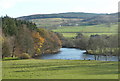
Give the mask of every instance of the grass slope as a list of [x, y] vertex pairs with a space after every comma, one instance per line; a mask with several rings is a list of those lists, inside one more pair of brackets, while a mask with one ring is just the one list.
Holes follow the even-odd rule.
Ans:
[[[70, 23], [68, 20], [68, 22], [64, 21], [61, 21], [67, 24], [71, 24], [75, 23], [82, 24], [82, 25], [89, 24], [90, 25], [91, 24], [95, 24], [110, 23], [117, 22], [118, 18], [117, 20], [118, 16], [117, 18], [118, 13], [105, 14], [91, 13], [77, 12], [69, 12], [67, 13], [63, 13], [49, 14], [37, 14], [26, 16], [18, 17], [18, 19], [31, 20], [33, 20], [33, 22], [35, 18], [35, 21], [36, 21], [36, 18], [38, 20], [43, 19], [47, 19], [52, 18], [50, 19], [55, 18], [70, 19]], [[77, 22], [73, 20], [71, 22], [71, 19], [81, 19], [84, 21], [77, 21]], [[39, 23], [39, 22], [35, 22], [37, 23]]]
[[118, 79], [118, 70], [117, 68], [118, 64], [117, 62], [113, 62], [97, 61], [88, 61], [72, 60], [44, 60], [36, 59], [38, 60], [30, 59], [28, 60], [15, 60], [7, 61], [3, 61], [3, 79]]
[[[87, 37], [91, 36], [89, 35], [94, 35], [98, 34], [99, 35], [113, 35], [118, 33], [81, 33]], [[77, 33], [62, 33], [64, 37], [69, 38], [76, 37], [77, 35]]]
[[[58, 32], [63, 33], [63, 36], [68, 37], [74, 37], [78, 34], [75, 34], [79, 32], [84, 32], [84, 34], [90, 36], [88, 35], [100, 34], [98, 35], [105, 34], [109, 35], [114, 33], [118, 31], [118, 25], [117, 23], [113, 23], [109, 24], [107, 23], [95, 25], [87, 25], [87, 21], [85, 22], [80, 22], [84, 19], [74, 18], [45, 18], [41, 19], [35, 19], [29, 20], [36, 23], [38, 27], [43, 28], [47, 28], [45, 29], [51, 30], [55, 32]], [[79, 25], [81, 26], [77, 25], [81, 23], [84, 23], [84, 25]]]
[[69, 32], [67, 33], [72, 32], [87, 32], [90, 33], [88, 32], [93, 33], [114, 33], [118, 31], [118, 29], [117, 31], [118, 25], [116, 24], [110, 25], [110, 27], [107, 26], [109, 25], [102, 24], [101, 25], [97, 25], [87, 26], [64, 26], [60, 27], [57, 29], [56, 29], [52, 31], [59, 32]]
[[57, 32], [59, 32], [63, 34], [63, 36], [68, 37], [74, 37], [78, 34], [77, 33], [81, 32], [85, 35], [90, 36], [91, 35], [100, 34], [98, 35], [104, 34], [108, 35], [115, 34], [118, 32], [118, 25], [116, 24], [106, 25], [108, 24], [100, 24], [102, 25], [98, 25], [86, 26], [64, 26], [57, 28], [59, 29], [55, 29], [52, 31]]

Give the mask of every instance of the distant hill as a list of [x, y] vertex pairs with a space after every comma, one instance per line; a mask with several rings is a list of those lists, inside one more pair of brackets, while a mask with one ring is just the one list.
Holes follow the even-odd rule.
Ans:
[[36, 23], [38, 27], [43, 27], [44, 29], [44, 27], [48, 28], [52, 28], [53, 29], [60, 26], [76, 26], [87, 25], [91, 25], [106, 24], [114, 23], [118, 22], [118, 13], [106, 14], [89, 13], [80, 12], [71, 12], [67, 13], [63, 13], [49, 14], [38, 14], [26, 16], [18, 17], [18, 19], [23, 20], [28, 20]]
[[49, 14], [38, 14], [26, 16], [18, 17], [18, 19], [30, 20], [33, 19], [48, 18], [78, 18], [85, 19], [94, 17], [99, 16], [117, 16], [117, 13], [111, 14], [103, 14], [91, 13], [77, 12], [69, 12], [67, 13], [63, 13]]
[[80, 18], [85, 19], [87, 16], [88, 18], [100, 15], [106, 15], [104, 14], [100, 14], [90, 13], [76, 12], [70, 12], [68, 13], [64, 13], [50, 14], [38, 14], [26, 16], [19, 17], [17, 18], [27, 20], [34, 19], [47, 18]]

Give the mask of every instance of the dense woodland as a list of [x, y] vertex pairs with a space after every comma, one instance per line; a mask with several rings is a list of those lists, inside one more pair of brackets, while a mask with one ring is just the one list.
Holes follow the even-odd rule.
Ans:
[[58, 37], [55, 33], [41, 28], [37, 28], [35, 23], [30, 22], [28, 21], [20, 20], [8, 17], [9, 16], [4, 16], [6, 17], [2, 17], [2, 57], [12, 57], [27, 58], [36, 57], [42, 54], [53, 53], [54, 53], [58, 52], [61, 47], [61, 42]]

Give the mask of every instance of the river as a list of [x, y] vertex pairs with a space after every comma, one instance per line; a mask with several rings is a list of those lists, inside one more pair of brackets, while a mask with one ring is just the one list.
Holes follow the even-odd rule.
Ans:
[[[87, 51], [73, 48], [62, 48], [59, 50], [61, 51], [55, 54], [42, 54], [44, 55], [40, 56], [40, 59], [61, 59], [74, 60], [95, 60], [95, 59], [94, 55], [86, 54], [82, 54]], [[107, 60], [106, 60], [106, 56], [100, 56], [99, 59], [96, 60], [106, 61], [118, 61], [117, 58], [118, 60], [117, 56], [107, 56]]]

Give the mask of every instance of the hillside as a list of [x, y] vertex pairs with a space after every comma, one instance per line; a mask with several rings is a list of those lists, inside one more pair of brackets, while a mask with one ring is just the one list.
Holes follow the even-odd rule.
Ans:
[[26, 16], [20, 17], [18, 18], [21, 19], [27, 20], [34, 19], [47, 18], [80, 18], [85, 19], [86, 17], [90, 17], [88, 18], [100, 15], [106, 15], [104, 14], [100, 14], [90, 13], [76, 12], [69, 12], [67, 13], [63, 13], [49, 14], [38, 14]]
[[68, 13], [49, 14], [39, 14], [26, 16], [20, 17], [17, 18], [23, 20], [28, 20], [36, 23], [38, 27], [40, 27], [50, 29], [55, 29], [62, 26], [81, 26], [85, 25], [83, 26], [90, 25], [104, 24], [108, 24], [117, 22], [117, 13], [109, 14], [103, 14], [91, 13], [75, 12], [70, 12]]

